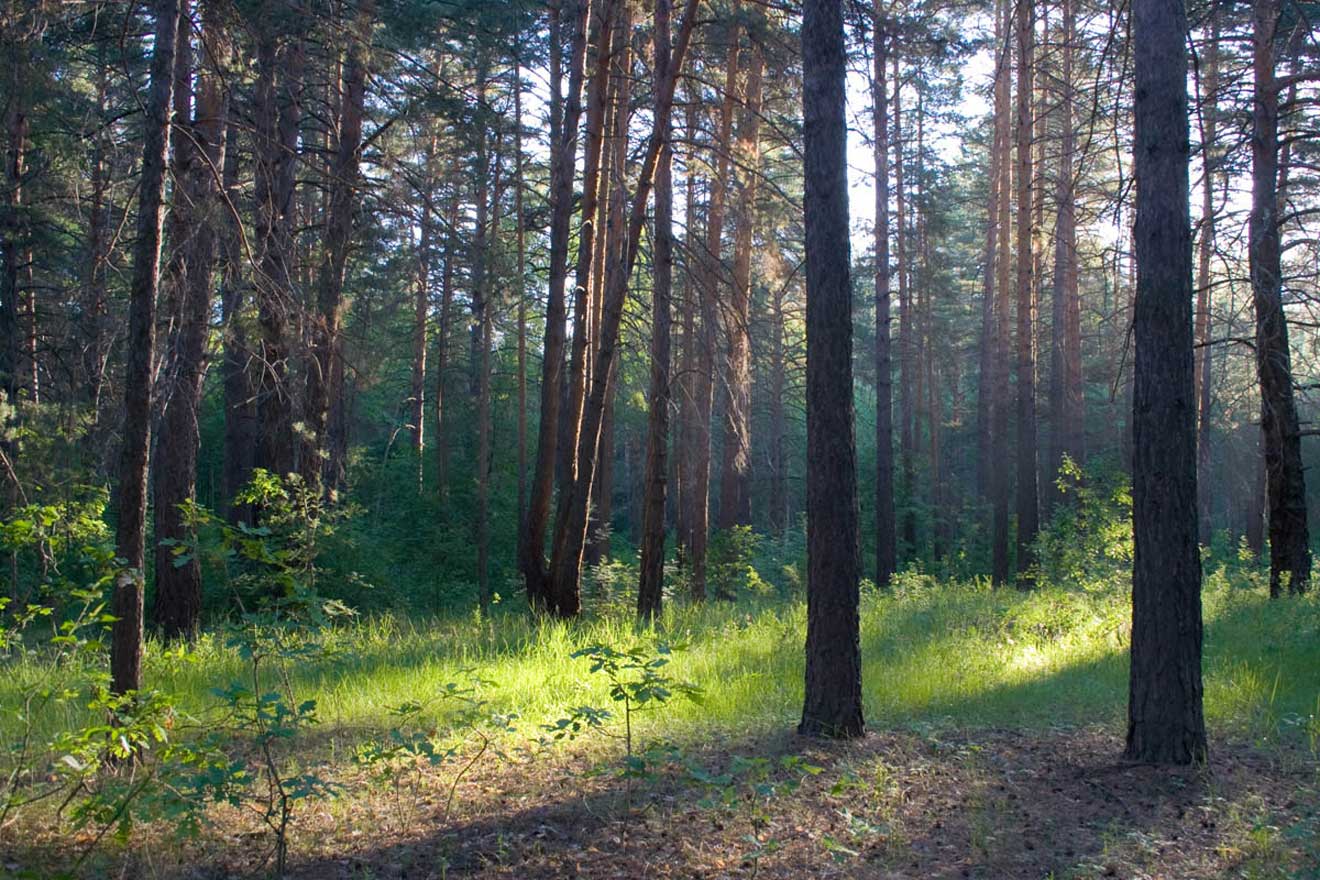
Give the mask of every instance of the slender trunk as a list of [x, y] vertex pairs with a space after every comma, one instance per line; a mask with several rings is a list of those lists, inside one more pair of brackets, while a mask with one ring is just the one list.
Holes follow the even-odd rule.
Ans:
[[610, 277], [602, 314], [599, 351], [593, 373], [593, 385], [585, 405], [578, 454], [579, 469], [575, 479], [561, 493], [551, 560], [551, 586], [555, 613], [562, 617], [573, 617], [580, 611], [580, 573], [587, 528], [587, 515], [595, 465], [593, 452], [598, 448], [602, 420], [628, 284], [638, 253], [647, 204], [661, 147], [672, 106], [675, 82], [690, 41], [698, 0], [687, 0], [668, 76], [656, 83], [657, 108], [628, 213], [628, 227], [618, 271]]
[[109, 349], [106, 339], [108, 300], [107, 270], [110, 257], [107, 228], [110, 172], [107, 157], [107, 118], [108, 66], [103, 39], [97, 43], [97, 62], [95, 131], [91, 136], [92, 145], [91, 168], [91, 205], [88, 221], [88, 259], [86, 279], [86, 306], [84, 368], [89, 403], [94, 424], [100, 425], [103, 394]]
[[515, 163], [514, 199], [517, 272], [515, 294], [517, 298], [517, 458], [518, 476], [517, 517], [518, 529], [522, 528], [526, 510], [527, 486], [527, 327], [526, 254], [524, 203], [524, 170], [522, 104], [522, 75], [519, 56], [515, 51], [514, 77]]
[[1046, 494], [1056, 502], [1062, 499], [1056, 484], [1065, 456], [1080, 465], [1083, 460], [1084, 414], [1082, 410], [1080, 333], [1080, 311], [1076, 246], [1074, 166], [1075, 137], [1072, 109], [1073, 41], [1075, 37], [1075, 15], [1072, 0], [1063, 0], [1061, 38], [1063, 42], [1058, 116], [1061, 129], [1060, 151], [1056, 185], [1057, 210], [1052, 288], [1052, 342], [1050, 379], [1051, 451]]
[[[472, 318], [472, 367], [477, 439], [474, 467], [476, 487], [475, 512], [473, 519], [473, 534], [477, 558], [477, 580], [480, 609], [483, 617], [488, 616], [492, 597], [489, 578], [489, 493], [491, 458], [491, 375], [490, 354], [492, 334], [492, 315], [490, 279], [491, 241], [493, 230], [498, 229], [498, 205], [500, 198], [498, 175], [499, 155], [495, 155], [496, 181], [491, 198], [488, 134], [485, 122], [481, 120], [477, 138], [475, 163], [476, 187], [476, 209], [473, 252], [471, 304]], [[483, 51], [477, 61], [476, 103], [483, 114], [487, 103], [488, 59]]]
[[696, 90], [689, 81], [685, 111], [686, 151], [685, 174], [685, 230], [683, 252], [682, 346], [680, 352], [680, 365], [676, 379], [679, 408], [678, 440], [676, 452], [677, 498], [676, 507], [677, 517], [676, 540], [679, 560], [691, 582], [692, 523], [695, 511], [695, 444], [694, 439], [697, 428], [697, 316], [704, 290], [698, 276], [699, 268], [698, 242], [703, 239], [699, 224], [697, 193], [699, 185], [699, 128], [697, 120], [698, 100]]
[[568, 376], [568, 407], [559, 437], [560, 468], [565, 481], [574, 481], [580, 463], [576, 458], [589, 366], [588, 314], [591, 307], [592, 279], [599, 219], [597, 213], [600, 198], [601, 172], [609, 92], [611, 51], [616, 31], [614, 19], [620, 0], [601, 0], [593, 31], [596, 36], [595, 68], [588, 89], [583, 193], [575, 275], [573, 333]]
[[1033, 279], [1033, 129], [1032, 108], [1034, 65], [1034, 3], [1030, 0], [1019, 0], [1016, 9], [1016, 38], [1018, 54], [1016, 108], [1016, 195], [1017, 300], [1016, 377], [1017, 407], [1017, 569], [1020, 585], [1028, 586], [1032, 583], [1034, 563], [1034, 544], [1038, 529], [1037, 446], [1035, 384], [1035, 320], [1036, 300]]
[[[889, 40], [888, 25], [877, 10], [874, 14], [874, 59], [872, 89], [874, 141], [874, 155], [876, 168], [875, 279], [876, 484], [875, 489], [876, 569], [875, 583], [882, 588], [886, 587], [897, 570], [897, 541], [894, 499], [893, 422], [889, 200], [889, 135], [886, 72]], [[782, 345], [782, 325], [777, 330], [777, 349]], [[782, 395], [782, 375], [778, 383]]]
[[1275, 82], [1275, 38], [1281, 14], [1279, 0], [1253, 0], [1253, 58], [1254, 84], [1252, 154], [1252, 206], [1249, 223], [1249, 262], [1256, 317], [1256, 361], [1261, 390], [1263, 448], [1266, 465], [1272, 598], [1285, 591], [1301, 594], [1309, 582], [1311, 562], [1299, 422], [1295, 403], [1287, 323], [1282, 298], [1281, 245], [1279, 211], [1278, 87]]
[[[223, 358], [221, 367], [224, 409], [223, 463], [221, 493], [229, 520], [234, 523], [251, 520], [251, 511], [234, 500], [243, 486], [249, 482], [254, 465], [258, 426], [254, 391], [248, 370], [248, 362], [252, 356], [247, 337], [247, 319], [244, 313], [247, 291], [243, 278], [243, 259], [240, 246], [240, 231], [232, 218], [227, 216], [220, 241], [223, 275], [220, 292], [223, 327]], [[223, 185], [226, 197], [226, 209], [238, 203], [238, 126], [229, 126], [223, 170]]]
[[421, 208], [417, 254], [417, 275], [414, 296], [412, 352], [412, 366], [408, 407], [411, 442], [416, 462], [416, 480], [419, 494], [423, 488], [426, 407], [425, 394], [425, 382], [427, 365], [427, 335], [430, 301], [431, 254], [434, 242], [434, 165], [436, 157], [437, 135], [433, 130], [430, 135], [423, 165], [424, 176], [420, 190]]
[[1209, 41], [1203, 54], [1202, 137], [1202, 208], [1198, 246], [1196, 336], [1200, 348], [1197, 354], [1195, 384], [1198, 391], [1198, 501], [1201, 543], [1208, 544], [1212, 534], [1213, 489], [1209, 477], [1212, 426], [1213, 350], [1210, 344], [1212, 325], [1212, 280], [1211, 265], [1215, 242], [1214, 200], [1218, 171], [1215, 153], [1218, 127], [1219, 55], [1218, 43], [1219, 37], [1218, 17], [1212, 11], [1209, 26]]
[[449, 496], [448, 480], [450, 459], [449, 422], [445, 390], [449, 361], [449, 353], [453, 306], [454, 264], [456, 259], [455, 237], [461, 204], [461, 195], [455, 182], [446, 222], [446, 234], [441, 286], [441, 300], [438, 320], [436, 362], [436, 382], [434, 398], [434, 409], [436, 421], [436, 446], [437, 492], [442, 502], [447, 504]]
[[255, 278], [260, 336], [256, 367], [260, 373], [257, 391], [260, 446], [257, 462], [264, 468], [281, 476], [294, 470], [294, 452], [291, 390], [288, 384], [288, 324], [295, 311], [292, 274], [294, 212], [305, 54], [301, 39], [295, 38], [281, 46], [284, 37], [270, 30], [274, 22], [264, 21], [258, 40], [256, 98], [257, 167], [254, 194], [256, 209], [256, 235], [260, 256]]
[[[185, 510], [195, 500], [197, 463], [201, 437], [198, 419], [207, 364], [207, 339], [212, 309], [212, 281], [218, 232], [230, 223], [213, 170], [225, 166], [227, 99], [223, 71], [210, 61], [200, 61], [196, 106], [191, 122], [176, 141], [175, 197], [173, 210], [188, 230], [187, 238], [174, 243], [185, 255], [180, 289], [176, 294], [178, 311], [162, 391], [164, 398], [159, 440], [153, 462], [155, 530], [155, 601], [152, 617], [167, 639], [194, 636], [200, 625], [202, 582], [200, 564], [193, 553], [179, 558], [175, 546], [192, 538]], [[176, 53], [178, 60], [174, 99], [177, 115], [186, 120], [191, 96], [192, 65], [188, 43], [190, 20], [181, 14]], [[203, 43], [210, 58], [223, 62], [229, 53], [217, 3], [207, 0], [203, 13]]]
[[895, 42], [892, 65], [894, 87], [893, 98], [894, 151], [897, 265], [899, 298], [900, 451], [904, 504], [901, 526], [901, 532], [905, 553], [910, 557], [916, 552], [915, 465], [915, 433], [914, 392], [917, 381], [915, 330], [910, 286], [911, 272], [907, 232], [907, 204], [902, 121], [902, 83], [899, 51]]
[[316, 311], [311, 322], [311, 360], [307, 372], [307, 413], [313, 446], [303, 465], [304, 478], [311, 484], [320, 484], [332, 499], [344, 481], [343, 439], [330, 437], [331, 410], [344, 408], [343, 370], [340, 332], [344, 281], [353, 228], [353, 217], [358, 201], [358, 184], [367, 70], [374, 6], [370, 0], [363, 0], [350, 34], [344, 71], [341, 110], [335, 139], [336, 147], [330, 167], [329, 206], [324, 236], [323, 258], [319, 273]]
[[124, 432], [118, 470], [116, 552], [126, 566], [116, 579], [112, 602], [111, 672], [113, 693], [123, 694], [141, 689], [142, 663], [148, 466], [152, 412], [152, 372], [156, 333], [155, 318], [163, 221], [164, 184], [170, 136], [169, 124], [175, 48], [180, 12], [177, 0], [158, 0], [154, 7], [155, 26], [148, 97], [145, 107], [143, 159], [130, 291], [124, 402]]
[[[672, 147], [670, 141], [672, 127], [667, 119], [660, 129], [662, 141], [655, 174], [652, 327], [647, 431], [638, 604], [638, 616], [645, 619], [656, 619], [661, 612], [665, 547], [665, 507], [670, 398], [670, 361], [672, 258]], [[657, 81], [670, 77], [670, 0], [656, 0], [654, 12], [654, 68]], [[657, 94], [656, 112], [663, 110]]]
[[556, 448], [565, 385], [562, 373], [565, 343], [565, 291], [568, 247], [586, 42], [587, 0], [568, 5], [568, 21], [573, 33], [570, 50], [568, 95], [561, 101], [561, 4], [551, 6], [551, 89], [552, 121], [559, 122], [559, 136], [552, 145], [550, 197], [551, 211], [549, 254], [549, 285], [543, 347], [540, 413], [536, 461], [527, 510], [519, 542], [519, 562], [531, 606], [539, 611], [549, 609], [551, 602], [545, 559], [545, 543], [555, 478]]
[[760, 168], [760, 136], [763, 60], [761, 49], [754, 45], [749, 48], [750, 59], [735, 152], [739, 161], [732, 280], [729, 305], [723, 312], [728, 343], [725, 380], [720, 384], [723, 402], [723, 456], [720, 498], [720, 528], [726, 529], [751, 523], [751, 288], [751, 256]]
[[1011, 396], [1009, 369], [1012, 330], [1011, 319], [1011, 251], [1009, 237], [1011, 227], [1012, 153], [1010, 146], [1010, 89], [1011, 75], [1010, 18], [1008, 0], [999, 0], [996, 27], [996, 44], [999, 48], [995, 90], [995, 161], [998, 180], [995, 224], [1003, 237], [1002, 246], [997, 248], [997, 264], [992, 268], [996, 274], [994, 399], [992, 410], [994, 472], [991, 479], [992, 501], [992, 580], [997, 586], [1007, 583], [1010, 576], [1010, 538], [1009, 487], [1010, 452], [1009, 441]]

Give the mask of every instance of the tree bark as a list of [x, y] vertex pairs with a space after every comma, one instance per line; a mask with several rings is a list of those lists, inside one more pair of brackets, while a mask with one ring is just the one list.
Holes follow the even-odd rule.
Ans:
[[111, 650], [112, 692], [122, 695], [142, 688], [142, 661], [148, 466], [152, 412], [152, 372], [156, 333], [155, 318], [163, 221], [164, 184], [170, 135], [169, 125], [175, 48], [180, 12], [177, 0], [158, 0], [154, 7], [155, 27], [143, 136], [143, 159], [130, 291], [124, 402], [124, 434], [118, 466], [116, 552], [126, 566], [117, 576], [112, 601], [113, 624]]
[[558, 121], [559, 137], [552, 145], [551, 170], [551, 215], [549, 253], [549, 285], [543, 346], [540, 412], [536, 460], [527, 510], [519, 540], [519, 561], [530, 605], [537, 610], [549, 610], [551, 602], [545, 559], [545, 547], [555, 476], [556, 452], [564, 384], [562, 373], [565, 343], [565, 288], [575, 163], [578, 137], [588, 6], [586, 0], [566, 4], [572, 35], [569, 65], [569, 85], [567, 97], [561, 102], [561, 4], [551, 6], [551, 89], [552, 121]]
[[1035, 382], [1035, 325], [1036, 299], [1033, 281], [1033, 146], [1034, 0], [1018, 0], [1016, 7], [1016, 40], [1018, 52], [1016, 107], [1016, 202], [1017, 312], [1016, 316], [1017, 470], [1016, 502], [1017, 516], [1017, 570], [1020, 586], [1029, 586], [1033, 581], [1034, 547], [1039, 522]]
[[719, 504], [721, 529], [750, 524], [752, 519], [751, 502], [751, 257], [760, 169], [760, 130], [764, 58], [760, 47], [752, 45], [736, 142], [738, 194], [736, 209], [732, 282], [729, 305], [723, 312], [728, 343], [724, 380], [720, 385], [723, 401], [723, 456]]
[[1129, 716], [1125, 757], [1137, 762], [1186, 764], [1205, 761], [1208, 749], [1202, 709], [1200, 563], [1197, 539], [1194, 365], [1192, 342], [1192, 263], [1188, 181], [1189, 137], [1186, 79], [1186, 20], [1182, 0], [1134, 0], [1132, 7], [1132, 42], [1135, 59], [1135, 169], [1137, 192], [1134, 243], [1137, 272], [1135, 312], [1133, 511], [1134, 554]]
[[176, 49], [176, 75], [174, 102], [183, 133], [175, 141], [175, 224], [187, 231], [173, 246], [184, 255], [182, 271], [177, 277], [175, 329], [166, 356], [165, 381], [161, 383], [163, 411], [154, 461], [155, 567], [155, 600], [152, 617], [166, 639], [194, 636], [200, 626], [202, 583], [200, 564], [193, 553], [177, 556], [173, 545], [190, 540], [191, 532], [184, 509], [195, 500], [197, 462], [201, 439], [198, 419], [207, 364], [206, 346], [212, 308], [212, 283], [218, 230], [224, 230], [230, 219], [221, 198], [214, 170], [224, 166], [227, 96], [224, 83], [225, 70], [216, 67], [228, 58], [228, 46], [220, 14], [213, 0], [207, 0], [203, 8], [203, 55], [215, 61], [199, 64], [197, 99], [190, 125], [187, 120], [192, 94], [192, 63], [189, 48], [190, 16], [181, 14]]
[[907, 223], [908, 205], [907, 201], [902, 119], [902, 79], [898, 45], [895, 39], [892, 61], [893, 81], [893, 105], [897, 272], [899, 292], [900, 459], [904, 502], [901, 525], [901, 532], [905, 555], [912, 557], [916, 551], [916, 517], [915, 432], [914, 393], [917, 384], [916, 333], [910, 290], [911, 273]]
[[875, 505], [876, 551], [876, 586], [887, 587], [897, 569], [897, 543], [894, 494], [893, 428], [889, 200], [889, 133], [886, 73], [889, 41], [888, 26], [877, 8], [873, 15], [874, 37], [874, 59], [872, 83], [874, 150], [876, 168], [875, 280], [876, 468]]
[[288, 323], [294, 310], [292, 277], [294, 200], [302, 107], [304, 47], [300, 38], [287, 39], [271, 18], [287, 14], [287, 10], [267, 9], [262, 13], [266, 20], [259, 22], [255, 125], [257, 161], [254, 197], [256, 208], [256, 238], [260, 255], [255, 280], [260, 336], [256, 367], [259, 372], [257, 395], [260, 446], [256, 464], [281, 476], [293, 471], [295, 463], [291, 389], [288, 384]]
[[1214, 199], [1218, 172], [1216, 154], [1217, 149], [1219, 73], [1219, 36], [1218, 15], [1211, 11], [1209, 26], [1209, 39], [1203, 54], [1204, 75], [1201, 83], [1203, 88], [1201, 112], [1202, 126], [1202, 208], [1198, 246], [1196, 335], [1199, 348], [1197, 354], [1195, 384], [1198, 391], [1198, 501], [1201, 544], [1208, 544], [1212, 534], [1213, 493], [1210, 477], [1213, 392], [1213, 349], [1210, 343], [1212, 327], [1212, 280], [1211, 265], [1215, 242], [1215, 212]]
[[[662, 143], [655, 174], [653, 294], [647, 432], [638, 605], [638, 616], [651, 621], [661, 613], [665, 548], [665, 508], [670, 396], [670, 363], [672, 256], [672, 167], [671, 126], [667, 120], [661, 130]], [[654, 12], [654, 67], [656, 79], [663, 80], [670, 76], [670, 0], [656, 0]], [[656, 111], [661, 111], [657, 94]]]
[[605, 404], [629, 279], [636, 261], [647, 205], [666, 125], [672, 106], [675, 83], [689, 44], [698, 0], [687, 0], [668, 76], [656, 83], [657, 105], [652, 131], [647, 144], [628, 214], [629, 219], [624, 252], [618, 271], [610, 276], [602, 313], [599, 348], [594, 369], [592, 388], [585, 404], [579, 442], [577, 475], [561, 492], [551, 559], [550, 581], [555, 613], [561, 617], [574, 617], [580, 612], [580, 574], [587, 527], [587, 515]]
[[799, 734], [850, 737], [863, 735], [859, 605], [860, 558], [852, 388], [852, 326], [844, 82], [846, 64], [841, 0], [806, 0], [802, 25], [807, 316], [807, 438], [808, 606], [804, 705]]
[[1254, 81], [1252, 153], [1252, 206], [1249, 222], [1249, 256], [1251, 283], [1256, 313], [1256, 362], [1261, 391], [1261, 424], [1266, 467], [1271, 574], [1270, 595], [1277, 598], [1284, 590], [1303, 594], [1309, 582], [1311, 562], [1300, 432], [1294, 395], [1287, 322], [1282, 300], [1281, 248], [1278, 189], [1279, 173], [1278, 110], [1274, 44], [1281, 11], [1279, 0], [1253, 0], [1253, 61]]
[[1009, 241], [1011, 225], [1012, 151], [1010, 147], [1010, 93], [1011, 71], [1010, 22], [1008, 0], [999, 0], [996, 27], [996, 43], [999, 55], [995, 87], [995, 155], [992, 161], [997, 165], [998, 187], [995, 224], [1003, 237], [1002, 247], [997, 248], [995, 312], [995, 335], [994, 400], [992, 408], [992, 434], [994, 471], [991, 481], [992, 507], [992, 582], [996, 585], [1006, 585], [1010, 576], [1010, 546], [1009, 483], [1010, 455], [1008, 439], [1011, 396], [1009, 365], [1012, 332], [1011, 315], [1011, 276], [1012, 256]]
[[331, 410], [343, 408], [343, 370], [340, 332], [342, 316], [344, 279], [353, 231], [353, 217], [358, 201], [358, 182], [367, 72], [374, 7], [372, 0], [362, 0], [349, 35], [342, 87], [342, 101], [329, 182], [329, 207], [325, 226], [323, 256], [318, 278], [317, 307], [311, 322], [311, 360], [307, 372], [307, 414], [313, 444], [303, 463], [303, 474], [308, 483], [321, 486], [332, 499], [344, 482], [343, 443], [330, 439]]

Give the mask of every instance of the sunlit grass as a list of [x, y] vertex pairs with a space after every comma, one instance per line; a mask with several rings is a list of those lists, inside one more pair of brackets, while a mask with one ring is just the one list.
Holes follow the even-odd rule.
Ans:
[[[316, 699], [326, 742], [350, 747], [357, 737], [390, 727], [389, 708], [411, 700], [431, 701], [447, 683], [474, 682], [492, 712], [517, 713], [520, 735], [531, 737], [573, 705], [609, 706], [605, 680], [570, 654], [587, 644], [661, 640], [676, 647], [667, 674], [698, 685], [705, 693], [700, 703], [681, 698], [641, 721], [642, 735], [679, 741], [748, 735], [792, 726], [800, 710], [805, 611], [801, 603], [749, 605], [714, 603], [698, 608], [672, 603], [655, 630], [642, 630], [627, 616], [597, 617], [570, 624], [534, 620], [520, 609], [508, 608], [483, 623], [469, 617], [416, 621], [388, 616], [356, 620], [326, 634], [333, 658], [286, 669], [297, 700]], [[874, 728], [926, 725], [1037, 727], [1086, 724], [1121, 725], [1126, 703], [1128, 604], [1123, 592], [1085, 593], [1045, 590], [1029, 593], [911, 578], [893, 594], [867, 593], [863, 605], [864, 693], [868, 723]], [[1206, 599], [1206, 713], [1214, 734], [1316, 736], [1320, 694], [1320, 606], [1314, 597], [1270, 602], [1258, 586], [1231, 585], [1222, 577], [1208, 579]], [[186, 655], [150, 646], [146, 664], [147, 686], [176, 695], [183, 710], [199, 714], [216, 701], [210, 690], [245, 677], [245, 665], [219, 634], [208, 634]], [[0, 688], [0, 704], [12, 709], [14, 685], [37, 670], [12, 663]], [[39, 720], [42, 734], [81, 721], [71, 710]], [[433, 714], [441, 723], [447, 707], [437, 700]]]

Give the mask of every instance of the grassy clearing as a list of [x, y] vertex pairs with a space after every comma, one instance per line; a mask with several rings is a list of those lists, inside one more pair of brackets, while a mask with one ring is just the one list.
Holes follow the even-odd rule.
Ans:
[[[684, 742], [719, 732], [754, 734], [792, 726], [800, 708], [805, 609], [801, 604], [751, 605], [713, 603], [701, 608], [672, 605], [655, 631], [641, 631], [626, 617], [599, 617], [572, 624], [540, 622], [512, 608], [483, 623], [467, 618], [414, 621], [393, 617], [362, 619], [336, 628], [326, 638], [336, 657], [286, 670], [296, 697], [317, 700], [325, 742], [332, 748], [351, 747], [358, 736], [390, 727], [389, 708], [410, 700], [427, 702], [449, 684], [481, 679], [479, 693], [493, 712], [518, 714], [520, 735], [535, 736], [540, 725], [562, 716], [569, 705], [609, 706], [605, 681], [569, 655], [585, 645], [661, 640], [676, 646], [668, 674], [704, 689], [701, 703], [680, 700], [641, 720], [641, 736]], [[1121, 723], [1126, 699], [1127, 598], [1122, 592], [1087, 593], [1044, 590], [1028, 594], [912, 577], [891, 594], [866, 594], [862, 608], [866, 711], [872, 729], [934, 726], [1031, 728]], [[1206, 713], [1214, 733], [1259, 740], [1282, 736], [1320, 737], [1320, 601], [1314, 597], [1273, 602], [1251, 581], [1233, 583], [1221, 574], [1208, 579], [1206, 597]], [[175, 695], [185, 710], [198, 713], [213, 701], [211, 690], [243, 677], [243, 663], [218, 635], [208, 635], [189, 653], [148, 650], [147, 685]], [[0, 689], [0, 705], [12, 708], [13, 683], [37, 670], [12, 667]], [[71, 714], [41, 719], [42, 733], [83, 720]], [[445, 705], [437, 702], [430, 718], [443, 728]]]

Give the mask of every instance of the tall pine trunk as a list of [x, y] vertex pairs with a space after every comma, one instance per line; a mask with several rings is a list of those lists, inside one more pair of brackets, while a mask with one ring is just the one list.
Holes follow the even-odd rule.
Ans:
[[863, 731], [859, 604], [860, 559], [852, 375], [852, 324], [844, 83], [846, 61], [841, 0], [805, 0], [802, 26], [804, 127], [804, 157], [807, 311], [807, 587], [808, 599], [804, 707], [798, 733], [842, 737], [860, 736]]
[[1034, 0], [1018, 0], [1016, 7], [1016, 39], [1018, 54], [1016, 108], [1016, 212], [1017, 312], [1016, 316], [1017, 470], [1016, 500], [1017, 518], [1017, 569], [1020, 585], [1030, 585], [1034, 563], [1034, 544], [1038, 529], [1037, 439], [1035, 385], [1035, 322], [1036, 300], [1033, 279], [1033, 122]]
[[159, 280], [165, 180], [170, 130], [169, 118], [174, 74], [173, 70], [180, 13], [178, 0], [158, 0], [154, 7], [155, 28], [143, 130], [143, 154], [130, 291], [123, 412], [124, 430], [118, 469], [117, 497], [116, 552], [126, 565], [116, 578], [112, 602], [113, 623], [111, 649], [112, 691], [118, 695], [141, 689], [142, 664], [148, 467], [152, 413], [152, 371], [156, 337], [156, 303]]
[[876, 567], [875, 583], [883, 589], [897, 571], [896, 528], [894, 494], [892, 371], [889, 200], [889, 135], [886, 74], [889, 37], [886, 22], [877, 10], [874, 16], [874, 60], [872, 85], [874, 145], [876, 171], [875, 280], [875, 299], [876, 465], [875, 505]]

